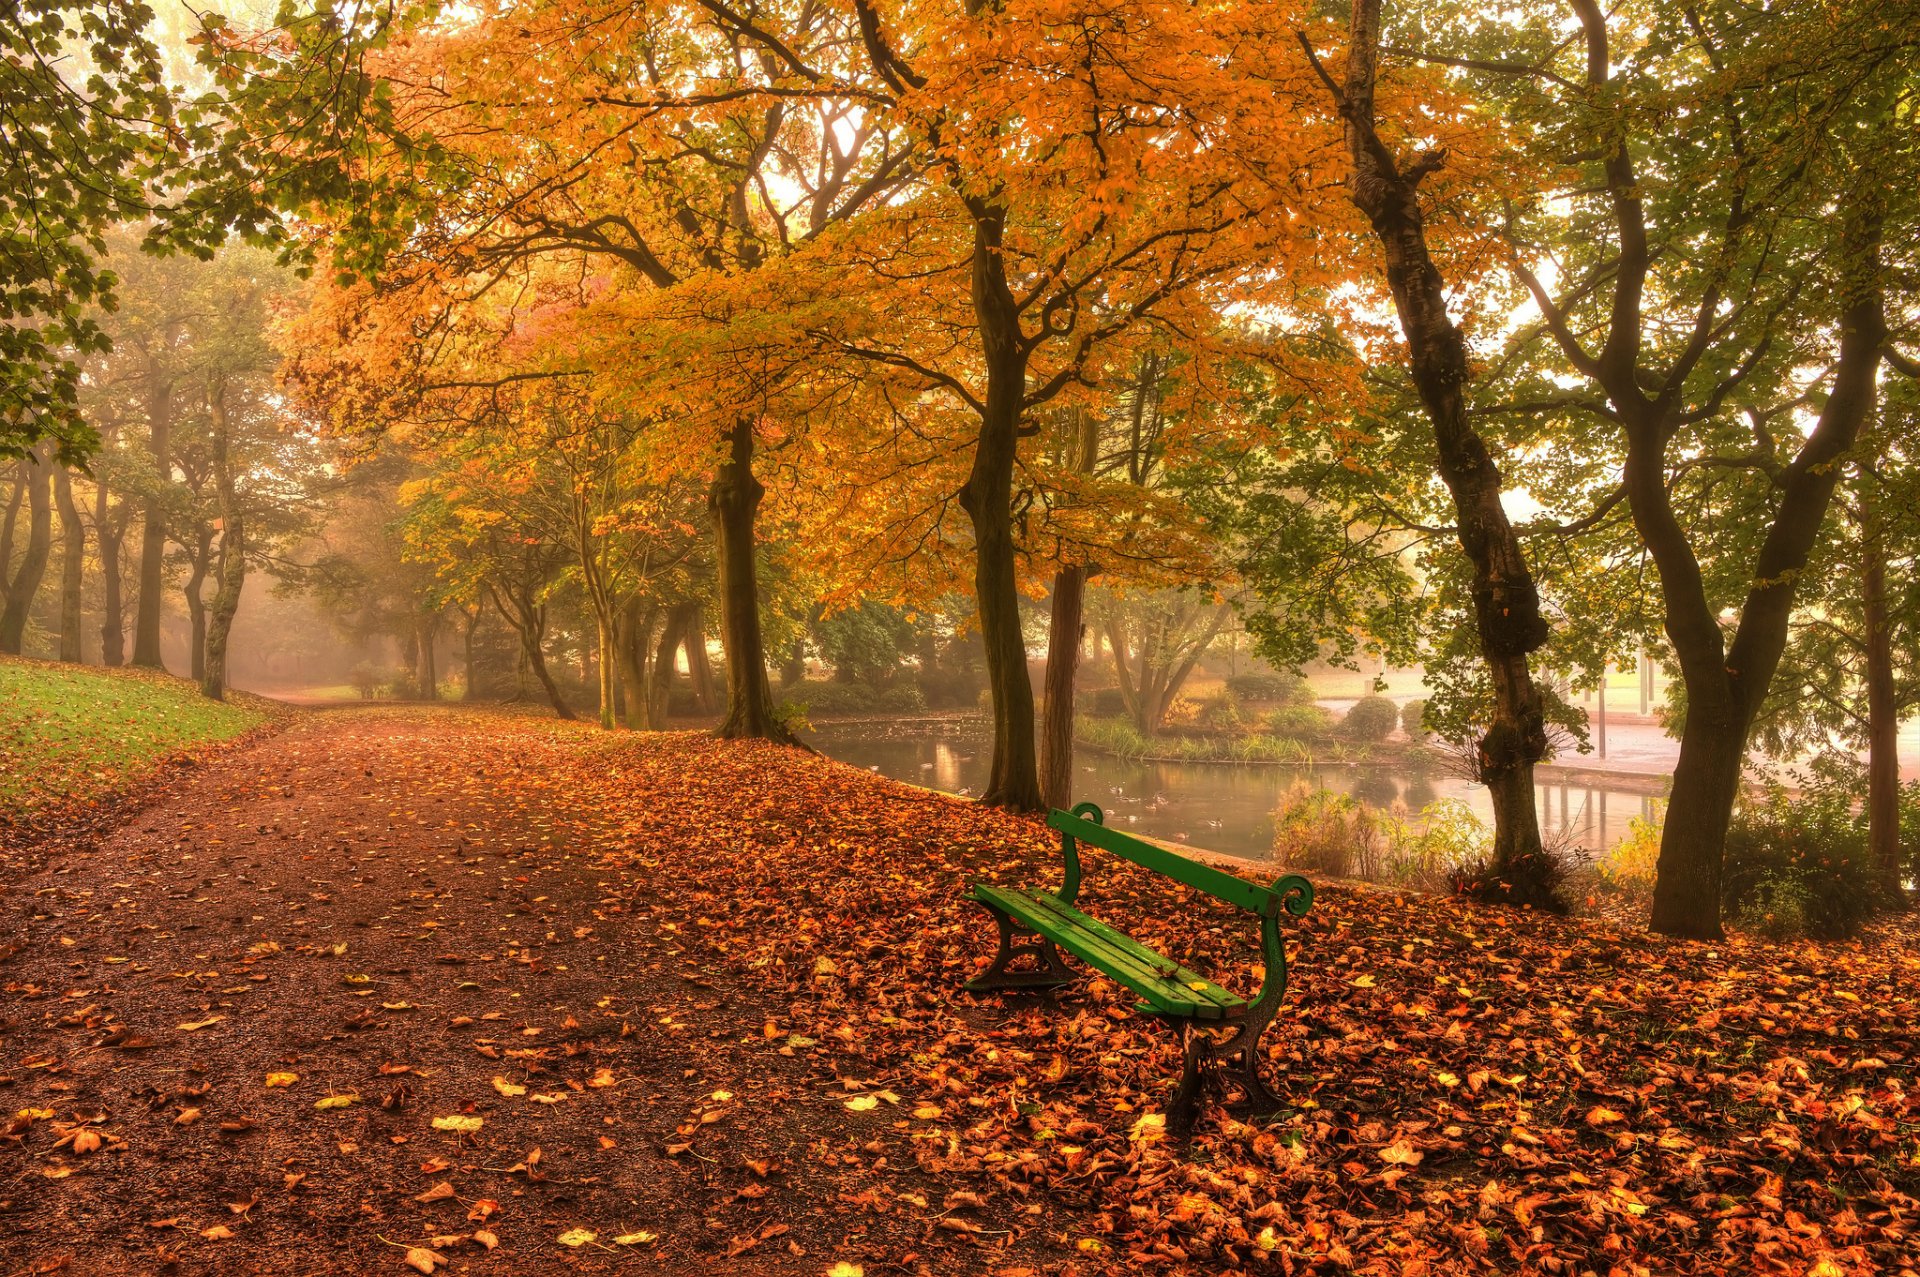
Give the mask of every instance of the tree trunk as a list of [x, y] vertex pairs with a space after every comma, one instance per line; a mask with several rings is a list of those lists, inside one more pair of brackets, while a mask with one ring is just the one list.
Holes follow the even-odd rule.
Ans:
[[54, 494], [61, 527], [62, 557], [58, 660], [79, 664], [83, 659], [83, 597], [86, 536], [77, 505], [73, 497], [70, 472], [63, 466], [56, 471], [54, 478]]
[[488, 592], [500, 614], [514, 630], [520, 641], [522, 660], [541, 685], [558, 718], [574, 722], [578, 717], [566, 702], [545, 661], [542, 649], [546, 622], [545, 605], [516, 595], [511, 588], [497, 588], [489, 583]]
[[227, 656], [232, 626], [241, 598], [247, 571], [247, 552], [243, 514], [229, 499], [224, 508], [219, 554], [218, 587], [209, 609], [204, 642], [204, 671], [201, 683], [203, 694], [215, 700], [222, 700], [227, 686]]
[[1862, 592], [1864, 609], [1866, 684], [1868, 704], [1868, 790], [1867, 803], [1870, 861], [1888, 906], [1905, 904], [1901, 865], [1898, 749], [1899, 711], [1886, 586], [1886, 550], [1877, 515], [1868, 513], [1863, 543]]
[[441, 619], [439, 612], [422, 612], [416, 614], [415, 625], [415, 678], [420, 698], [430, 702], [438, 700], [438, 679], [436, 641]]
[[157, 364], [149, 371], [147, 405], [150, 430], [149, 447], [155, 471], [155, 489], [144, 502], [132, 665], [164, 670], [161, 654], [161, 628], [165, 546], [167, 542], [165, 489], [172, 481], [170, 442], [172, 395], [172, 380]]
[[10, 580], [5, 579], [7, 563], [0, 560], [0, 586], [4, 586], [4, 607], [0, 609], [0, 653], [19, 655], [22, 650], [25, 632], [34, 600], [43, 581], [51, 550], [52, 512], [51, 489], [52, 473], [55, 468], [50, 445], [44, 445], [22, 461], [22, 479], [29, 518], [28, 539], [17, 569]]
[[1627, 492], [1634, 521], [1659, 571], [1666, 627], [1686, 685], [1688, 712], [1661, 842], [1650, 925], [1655, 931], [1684, 938], [1717, 939], [1723, 935], [1720, 892], [1722, 864], [1753, 716], [1765, 697], [1787, 642], [1796, 588], [1827, 514], [1844, 459], [1873, 409], [1886, 330], [1879, 256], [1881, 221], [1873, 191], [1861, 192], [1844, 233], [1839, 351], [1829, 398], [1782, 480], [1772, 523], [1755, 559], [1731, 644], [1706, 593], [1704, 574], [1671, 504], [1666, 463], [1667, 419], [1651, 409], [1639, 390], [1618, 382], [1607, 390], [1628, 431]]
[[980, 802], [1021, 812], [1044, 809], [1037, 770], [1034, 702], [1020, 617], [1012, 507], [1012, 486], [1024, 400], [1029, 349], [1020, 328], [1018, 305], [1006, 281], [1002, 247], [1005, 213], [998, 205], [976, 199], [969, 201], [974, 223], [971, 292], [985, 363], [987, 388], [970, 473], [959, 494], [959, 502], [969, 518], [974, 536], [976, 602], [993, 703], [994, 737], [992, 765]]
[[1085, 565], [1074, 565], [1057, 571], [1053, 585], [1040, 747], [1039, 777], [1043, 802], [1050, 808], [1066, 809], [1071, 805], [1075, 682], [1083, 635], [1084, 598], [1089, 571]]
[[721, 636], [726, 655], [728, 702], [726, 715], [715, 734], [726, 739], [757, 738], [798, 745], [791, 732], [776, 717], [766, 666], [755, 558], [755, 523], [764, 488], [752, 474], [753, 422], [742, 416], [731, 429], [727, 459], [717, 467], [708, 498], [715, 529], [721, 608]]
[[101, 622], [102, 664], [109, 668], [117, 668], [125, 663], [124, 601], [122, 575], [122, 550], [127, 524], [127, 513], [124, 503], [118, 511], [113, 507], [108, 486], [103, 477], [96, 476], [94, 511], [95, 533], [102, 574], [102, 615]]
[[616, 639], [619, 662], [619, 674], [626, 726], [632, 730], [648, 730], [659, 726], [650, 713], [648, 649], [658, 608], [645, 604], [637, 594], [625, 606]]
[[596, 612], [595, 618], [597, 669], [598, 719], [601, 727], [611, 730], [619, 725], [618, 695], [620, 664], [619, 644], [613, 619]]
[[714, 712], [717, 708], [717, 701], [714, 675], [708, 652], [704, 623], [704, 609], [696, 606], [692, 613], [684, 642], [692, 694], [697, 708], [702, 714]]
[[1433, 427], [1440, 473], [1453, 499], [1459, 540], [1473, 567], [1471, 591], [1479, 646], [1491, 678], [1490, 723], [1478, 743], [1477, 772], [1490, 791], [1494, 814], [1493, 871], [1503, 878], [1543, 853], [1535, 801], [1534, 769], [1548, 749], [1541, 693], [1530, 672], [1529, 654], [1547, 642], [1548, 628], [1523, 550], [1501, 503], [1501, 473], [1466, 413], [1465, 392], [1472, 372], [1464, 338], [1447, 313], [1445, 282], [1428, 251], [1418, 193], [1426, 156], [1403, 169], [1375, 129], [1374, 91], [1380, 40], [1380, 0], [1355, 0], [1351, 23], [1352, 44], [1341, 106], [1352, 160], [1351, 199], [1368, 218], [1384, 252], [1387, 279], [1410, 356], [1410, 376]]
[[462, 606], [463, 629], [462, 644], [464, 687], [462, 699], [468, 703], [477, 700], [477, 669], [474, 644], [474, 639], [481, 613], [480, 603], [476, 602], [469, 606]]
[[[205, 651], [207, 639], [207, 610], [203, 595], [204, 580], [212, 568], [214, 555], [213, 528], [203, 522], [197, 530], [191, 558], [191, 570], [182, 592], [188, 609], [190, 625], [190, 677], [195, 681], [204, 683], [206, 676]], [[220, 553], [225, 554], [225, 543], [223, 534]]]
[[649, 671], [646, 694], [648, 725], [655, 730], [665, 730], [669, 722], [670, 696], [676, 671], [675, 659], [698, 612], [698, 604], [684, 603], [670, 608], [656, 644]]
[[[231, 442], [224, 375], [209, 378], [208, 403], [212, 433], [214, 471], [221, 521], [217, 587], [209, 619], [196, 618], [196, 630], [204, 624], [205, 635], [196, 635], [196, 659], [202, 664], [201, 689], [206, 698], [224, 700], [229, 639], [247, 574], [247, 547], [243, 512], [237, 496], [230, 449]], [[197, 577], [189, 600], [199, 604], [199, 576], [204, 573], [205, 552], [210, 532], [203, 530], [195, 568]]]

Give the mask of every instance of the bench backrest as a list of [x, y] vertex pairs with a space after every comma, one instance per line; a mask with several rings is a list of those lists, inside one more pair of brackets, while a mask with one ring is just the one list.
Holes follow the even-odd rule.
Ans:
[[[1184, 857], [1173, 851], [1104, 826], [1102, 810], [1093, 803], [1081, 803], [1070, 812], [1050, 811], [1047, 825], [1063, 834], [1062, 849], [1067, 862], [1067, 881], [1063, 896], [1072, 900], [1080, 876], [1075, 841], [1097, 847], [1247, 911], [1267, 918], [1277, 917], [1283, 908], [1299, 916], [1313, 895], [1304, 879], [1283, 878], [1279, 885], [1287, 889], [1283, 891], [1257, 885], [1215, 867]], [[1300, 902], [1294, 882], [1306, 890], [1305, 900]]]

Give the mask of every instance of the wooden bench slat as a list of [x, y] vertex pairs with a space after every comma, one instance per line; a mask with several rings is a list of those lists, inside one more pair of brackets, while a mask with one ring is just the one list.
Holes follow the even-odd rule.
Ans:
[[1048, 826], [1077, 840], [1102, 849], [1245, 910], [1262, 916], [1276, 916], [1281, 905], [1278, 893], [1211, 866], [1070, 813], [1054, 810], [1048, 815]]
[[1245, 1011], [1246, 1001], [1122, 933], [1079, 912], [1050, 894], [975, 884], [973, 898], [1001, 909], [1055, 944], [1138, 993], [1156, 1012], [1213, 1021], [1235, 1018]]

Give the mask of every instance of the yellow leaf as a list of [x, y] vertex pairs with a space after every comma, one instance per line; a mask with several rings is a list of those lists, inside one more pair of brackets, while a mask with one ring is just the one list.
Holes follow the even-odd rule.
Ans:
[[572, 1247], [579, 1247], [594, 1241], [598, 1235], [590, 1230], [575, 1228], [560, 1235], [557, 1240], [560, 1244]]
[[503, 1096], [510, 1097], [524, 1096], [529, 1088], [511, 1082], [501, 1076], [495, 1076], [492, 1080], [492, 1084], [495, 1090]]
[[1424, 1153], [1414, 1148], [1406, 1138], [1400, 1137], [1378, 1152], [1382, 1161], [1396, 1165], [1415, 1166], [1423, 1159]]
[[196, 1031], [220, 1022], [227, 1017], [217, 1014], [202, 1020], [182, 1023], [176, 1026], [179, 1030], [189, 1032]]
[[631, 1233], [615, 1236], [614, 1243], [621, 1245], [638, 1245], [651, 1243], [657, 1239], [657, 1234], [643, 1230], [637, 1230]]
[[480, 1117], [455, 1116], [434, 1117], [431, 1124], [434, 1129], [462, 1133], [474, 1133], [484, 1126], [484, 1119]]
[[1362, 988], [1374, 988], [1376, 983], [1374, 976], [1370, 974], [1362, 974], [1350, 982], [1353, 987]]
[[266, 1088], [276, 1088], [291, 1087], [298, 1079], [298, 1075], [293, 1072], [271, 1072], [266, 1075], [265, 1084]]
[[862, 1266], [842, 1261], [835, 1264], [827, 1270], [825, 1277], [864, 1277], [864, 1270]]
[[852, 1111], [868, 1111], [878, 1107], [879, 1101], [876, 1097], [869, 1095], [862, 1095], [851, 1098], [845, 1102], [845, 1107]]
[[314, 1108], [324, 1110], [348, 1107], [358, 1100], [357, 1094], [345, 1094], [325, 1097], [315, 1103]]

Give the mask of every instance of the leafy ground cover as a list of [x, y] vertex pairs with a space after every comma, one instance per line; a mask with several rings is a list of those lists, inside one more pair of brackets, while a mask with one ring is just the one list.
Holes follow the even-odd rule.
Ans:
[[194, 683], [154, 671], [127, 669], [112, 670], [7, 657], [0, 659], [0, 823], [35, 824], [124, 793], [168, 760], [187, 757], [208, 746], [230, 741], [266, 723], [274, 714], [272, 703], [237, 692], [221, 703], [204, 698]]
[[[63, 837], [7, 887], [0, 1073], [9, 1120], [0, 1149], [0, 1250], [10, 1269], [96, 1273], [1029, 1273], [1912, 1273], [1920, 1159], [1919, 943], [1910, 923], [1844, 946], [1674, 945], [1606, 924], [1485, 911], [1445, 899], [1331, 886], [1293, 936], [1294, 984], [1267, 1063], [1287, 1110], [1257, 1124], [1209, 1111], [1191, 1147], [1174, 1147], [1154, 1121], [1178, 1065], [1172, 1036], [1099, 979], [1039, 1000], [967, 995], [958, 986], [990, 956], [991, 925], [958, 895], [967, 876], [1051, 881], [1055, 848], [1038, 824], [923, 793], [817, 757], [690, 734], [608, 737], [554, 723], [458, 711], [355, 709], [306, 716], [280, 734], [178, 774], [119, 830]], [[1191, 965], [1245, 985], [1257, 950], [1236, 919], [1126, 866], [1091, 861], [1090, 907]]]

